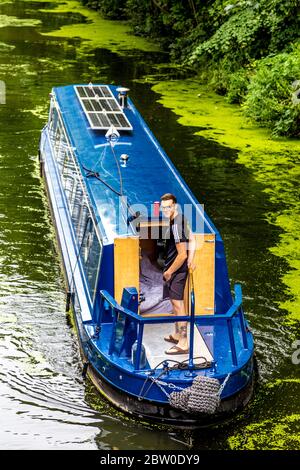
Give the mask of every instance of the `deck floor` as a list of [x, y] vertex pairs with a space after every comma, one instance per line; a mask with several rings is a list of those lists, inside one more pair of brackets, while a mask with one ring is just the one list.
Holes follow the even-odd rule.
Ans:
[[[166, 342], [163, 338], [172, 332], [172, 325], [168, 324], [149, 324], [144, 326], [143, 342], [146, 352], [146, 354], [150, 367], [153, 368], [162, 361], [170, 359], [181, 361], [183, 361], [189, 358], [189, 354], [181, 354], [171, 355], [165, 354], [165, 351], [169, 349], [172, 345], [172, 343]], [[194, 325], [194, 357], [204, 357], [209, 362], [213, 361], [213, 358], [197, 327]], [[194, 360], [194, 364], [203, 364], [205, 361], [201, 358]], [[189, 336], [189, 324], [188, 326], [188, 338]]]

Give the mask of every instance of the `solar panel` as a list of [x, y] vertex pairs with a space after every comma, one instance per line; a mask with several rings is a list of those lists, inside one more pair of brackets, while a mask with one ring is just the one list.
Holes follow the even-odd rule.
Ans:
[[112, 125], [118, 130], [132, 130], [132, 127], [121, 107], [108, 86], [97, 86], [90, 84], [89, 85], [75, 86], [74, 87], [79, 100], [87, 118], [92, 129], [97, 130], [108, 130]]

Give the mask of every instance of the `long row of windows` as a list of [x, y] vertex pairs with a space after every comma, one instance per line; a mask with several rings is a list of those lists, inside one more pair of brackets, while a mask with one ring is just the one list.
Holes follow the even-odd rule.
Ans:
[[92, 299], [94, 300], [97, 281], [98, 272], [102, 249], [102, 245], [96, 228], [93, 213], [87, 202], [86, 195], [80, 172], [78, 167], [72, 150], [68, 143], [61, 119], [55, 106], [52, 106], [50, 113], [49, 124], [49, 130], [62, 182], [68, 202], [71, 216], [78, 243], [81, 258], [87, 278]]

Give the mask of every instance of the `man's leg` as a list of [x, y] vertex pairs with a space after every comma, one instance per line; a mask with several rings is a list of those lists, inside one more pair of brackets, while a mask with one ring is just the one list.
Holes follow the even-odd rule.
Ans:
[[[180, 348], [185, 350], [188, 349], [187, 328], [187, 322], [176, 322], [175, 325], [175, 333], [173, 337], [178, 340], [177, 346]], [[178, 316], [183, 316], [186, 314], [183, 300], [179, 300], [171, 299], [174, 314]]]

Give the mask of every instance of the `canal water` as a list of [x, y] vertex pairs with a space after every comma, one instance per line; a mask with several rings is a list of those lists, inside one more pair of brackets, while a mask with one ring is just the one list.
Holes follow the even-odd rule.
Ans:
[[[281, 229], [269, 223], [265, 215], [276, 211], [276, 203], [269, 199], [262, 185], [250, 169], [237, 162], [237, 151], [194, 134], [197, 128], [180, 125], [172, 111], [158, 103], [158, 95], [152, 90], [151, 79], [177, 78], [178, 71], [156, 66], [165, 63], [166, 56], [145, 41], [128, 36], [122, 25], [102, 22], [103, 40], [91, 36], [90, 45], [82, 39], [82, 31], [88, 31], [95, 16], [82, 16], [82, 9], [76, 1], [62, 3], [24, 0], [6, 1], [0, 2], [0, 81], [1, 89], [0, 122], [0, 449], [160, 449], [168, 450], [203, 449], [298, 449], [300, 439], [299, 366], [292, 361], [293, 343], [300, 335], [298, 323], [291, 325], [285, 321], [286, 312], [279, 308], [279, 303], [289, 298], [280, 277], [290, 269], [284, 259], [271, 253], [269, 248], [275, 246], [281, 235]], [[82, 368], [76, 336], [66, 315], [63, 279], [48, 207], [38, 169], [37, 154], [40, 131], [46, 121], [51, 86], [91, 81], [127, 85], [131, 90], [130, 95], [155, 134], [217, 226], [224, 240], [231, 280], [242, 284], [245, 296], [244, 307], [255, 337], [259, 377], [254, 398], [247, 408], [230, 422], [208, 429], [185, 431], [137, 422], [114, 410], [81, 375]], [[54, 11], [58, 5], [62, 12]]]

